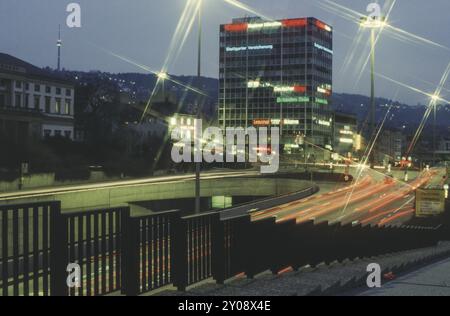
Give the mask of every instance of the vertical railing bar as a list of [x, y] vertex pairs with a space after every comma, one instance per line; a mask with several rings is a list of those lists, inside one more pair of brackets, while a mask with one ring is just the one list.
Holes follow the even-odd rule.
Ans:
[[30, 275], [29, 266], [29, 258], [30, 254], [29, 249], [29, 207], [27, 206], [28, 207], [24, 207], [23, 212], [23, 292], [24, 296], [29, 296], [29, 279]]
[[108, 288], [109, 292], [111, 292], [115, 290], [114, 283], [114, 270], [115, 272], [114, 265], [114, 215], [113, 211], [109, 210], [108, 213], [108, 256], [109, 268], [108, 272], [109, 276], [108, 283]]
[[39, 273], [39, 207], [35, 206], [33, 209], [33, 295], [38, 297], [39, 293], [39, 278], [40, 280]]
[[101, 293], [106, 295], [107, 291], [106, 278], [107, 272], [106, 267], [107, 269], [107, 244], [106, 237], [107, 239], [106, 224], [106, 217], [107, 213], [106, 211], [101, 213]]
[[116, 239], [115, 250], [116, 254], [115, 258], [116, 266], [116, 285], [115, 289], [119, 289], [121, 286], [121, 272], [122, 274], [121, 265], [121, 251], [124, 249], [121, 249], [122, 239], [122, 230], [123, 228], [121, 222], [121, 217], [124, 216], [123, 211], [123, 210], [119, 211], [116, 211], [116, 220], [115, 231]]
[[93, 246], [94, 273], [94, 296], [97, 296], [99, 293], [99, 261], [100, 260], [99, 255], [99, 213], [95, 213], [94, 215], [93, 213], [94, 219], [94, 227]]
[[43, 238], [42, 242], [43, 264], [43, 290], [44, 296], [49, 296], [49, 285], [48, 281], [49, 275], [49, 237], [48, 239], [49, 233], [49, 207], [44, 205], [42, 212], [42, 234]]
[[164, 233], [164, 252], [165, 262], [164, 273], [165, 277], [164, 284], [169, 284], [170, 280], [169, 275], [169, 264], [170, 260], [169, 245], [169, 227], [171, 218], [170, 215], [166, 217], [166, 219]]
[[[85, 215], [81, 214], [76, 216], [77, 220], [78, 230], [78, 239], [77, 237], [78, 245], [78, 264], [80, 265], [81, 269], [81, 274], [83, 277], [86, 271], [85, 264], [85, 255], [84, 230], [84, 216]], [[83, 285], [85, 285], [84, 279], [82, 276], [81, 282], [81, 286], [78, 290], [78, 295], [80, 296], [84, 296], [85, 288], [87, 288]]]
[[154, 216], [152, 224], [152, 232], [153, 256], [152, 260], [153, 276], [153, 286], [155, 289], [158, 285], [157, 271], [158, 263], [158, 257], [157, 238], [157, 234], [158, 218]]
[[4, 296], [8, 296], [8, 279], [9, 275], [8, 270], [8, 238], [8, 214], [9, 210], [6, 208], [2, 209], [0, 209], [0, 213], [2, 216], [2, 235], [1, 233], [2, 241], [2, 295]]
[[191, 284], [193, 279], [194, 271], [194, 260], [193, 251], [194, 247], [193, 238], [192, 221], [188, 219], [184, 221], [186, 221], [186, 228], [187, 238], [188, 244], [187, 244], [188, 268], [189, 274], [187, 280], [187, 285]]
[[162, 274], [163, 266], [163, 249], [162, 238], [163, 228], [162, 230], [164, 218], [161, 216], [159, 217], [158, 234], [158, 250], [159, 256], [158, 254], [159, 259], [158, 263], [158, 281], [159, 279], [158, 285], [161, 286], [163, 285], [163, 278]]
[[86, 295], [88, 296], [92, 296], [91, 286], [92, 288], [91, 277], [92, 273], [91, 272], [91, 259], [92, 255], [91, 250], [91, 227], [92, 229], [91, 222], [91, 215], [89, 212], [86, 216], [86, 283], [87, 281], [86, 288]]
[[152, 267], [153, 263], [152, 256], [153, 256], [152, 252], [153, 248], [152, 241], [152, 228], [153, 224], [152, 222], [152, 218], [147, 218], [146, 223], [146, 230], [145, 237], [147, 241], [147, 267], [148, 265], [147, 272], [147, 279], [148, 289], [153, 289], [152, 279], [152, 274], [153, 272]]
[[20, 288], [19, 279], [19, 209], [17, 208], [13, 208], [13, 243], [13, 258], [12, 256], [13, 262], [13, 295], [18, 297], [19, 293], [19, 286]]
[[[69, 260], [72, 264], [76, 262], [75, 255], [75, 249], [76, 245], [75, 240], [75, 218], [74, 216], [70, 216], [68, 217], [69, 227]], [[75, 296], [76, 294], [76, 288], [72, 287], [71, 289], [70, 287], [69, 295], [71, 296]], [[80, 247], [79, 243], [77, 247]]]
[[146, 291], [148, 290], [147, 281], [146, 283], [147, 277], [147, 240], [146, 236], [147, 232], [147, 220], [146, 218], [144, 219], [140, 219], [140, 224], [139, 224], [141, 232], [140, 233], [141, 239], [140, 237], [141, 247], [142, 275], [141, 273], [140, 278], [141, 282], [140, 283], [142, 287], [142, 291]]

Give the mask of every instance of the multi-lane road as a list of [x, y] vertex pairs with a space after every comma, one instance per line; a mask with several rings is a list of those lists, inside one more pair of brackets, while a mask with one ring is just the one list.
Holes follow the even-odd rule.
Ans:
[[[281, 222], [294, 219], [299, 223], [310, 220], [318, 222], [326, 221], [330, 222], [373, 224], [383, 225], [388, 224], [400, 224], [410, 219], [414, 213], [414, 203], [415, 191], [418, 187], [439, 182], [445, 170], [441, 169], [433, 169], [420, 173], [414, 180], [407, 182], [388, 177], [378, 171], [367, 168], [358, 172], [352, 184], [347, 186], [336, 184], [336, 188], [310, 197], [272, 208], [258, 211], [252, 214], [253, 221], [275, 216], [278, 222]], [[135, 180], [126, 180], [101, 183], [66, 186], [55, 188], [45, 188], [0, 194], [0, 201], [13, 200], [19, 198], [31, 198], [45, 196], [49, 194], [98, 190], [102, 188], [121, 187], [149, 184], [157, 185], [162, 183], [171, 182], [187, 181], [195, 179], [193, 174], [157, 177]], [[257, 175], [257, 171], [240, 171], [236, 172], [224, 171], [216, 171], [202, 174], [202, 179], [216, 179]]]
[[253, 220], [257, 220], [275, 216], [278, 222], [295, 219], [297, 223], [312, 220], [319, 222], [327, 221], [331, 223], [335, 222], [348, 223], [360, 223], [364, 225], [394, 225], [403, 223], [410, 219], [414, 213], [415, 190], [419, 187], [426, 185], [442, 176], [442, 171], [435, 169], [423, 172], [414, 180], [407, 182], [400, 181], [386, 176], [374, 170], [367, 169], [360, 172], [351, 185], [328, 192], [266, 210], [261, 210], [252, 214]]

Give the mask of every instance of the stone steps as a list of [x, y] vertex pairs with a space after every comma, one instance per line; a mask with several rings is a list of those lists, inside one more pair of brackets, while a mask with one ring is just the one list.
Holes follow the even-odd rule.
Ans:
[[404, 273], [450, 256], [450, 242], [444, 242], [435, 247], [418, 249], [383, 255], [373, 258], [361, 258], [351, 261], [347, 260], [341, 263], [335, 262], [327, 266], [323, 264], [314, 268], [306, 267], [299, 270], [276, 275], [266, 272], [259, 275], [252, 279], [248, 279], [244, 277], [232, 279], [223, 285], [216, 284], [211, 280], [190, 288], [185, 292], [180, 292], [173, 290], [162, 291], [156, 295], [164, 296], [282, 296], [341, 295], [366, 286], [366, 280], [368, 275], [367, 266], [371, 263], [376, 263], [381, 266], [383, 275], [390, 272], [397, 274]]

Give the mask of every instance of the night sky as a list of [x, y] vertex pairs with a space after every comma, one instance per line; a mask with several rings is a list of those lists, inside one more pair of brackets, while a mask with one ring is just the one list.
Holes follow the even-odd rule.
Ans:
[[[112, 72], [144, 72], [138, 68], [108, 54], [99, 47], [130, 58], [157, 70], [161, 69], [173, 34], [187, 0], [80, 0], [76, 1], [54, 0], [0, 0], [0, 52], [9, 53], [39, 66], [56, 67], [56, 42], [59, 24], [63, 25], [63, 67], [72, 70], [98, 70]], [[377, 72], [384, 75], [432, 94], [450, 60], [450, 35], [449, 0], [396, 0], [389, 19], [391, 25], [440, 45], [401, 39], [391, 31], [383, 33], [377, 45]], [[368, 57], [368, 47], [369, 31], [364, 31], [361, 42], [355, 46], [351, 45], [358, 32], [358, 25], [323, 7], [327, 0], [246, 0], [242, 2], [268, 17], [275, 19], [314, 16], [334, 27], [334, 91], [369, 95], [369, 67], [365, 69], [360, 81], [356, 81], [361, 66], [360, 61]], [[218, 36], [220, 23], [230, 23], [233, 17], [252, 15], [221, 0], [204, 0], [204, 38], [204, 53], [203, 74], [212, 77], [218, 77]], [[196, 28], [195, 26], [179, 57], [170, 64], [169, 73], [179, 75], [196, 74]], [[399, 100], [410, 104], [427, 103], [427, 97], [378, 77], [377, 82], [377, 96]], [[82, 7], [82, 29], [70, 29], [66, 27], [66, 5], [77, 1]], [[334, 2], [364, 14], [367, 5], [372, 0], [335, 0]], [[353, 57], [345, 68], [344, 61], [353, 53]], [[390, 4], [393, 0], [379, 1], [381, 6]], [[442, 96], [450, 99], [448, 90], [444, 90]], [[444, 89], [450, 89], [448, 81]]]

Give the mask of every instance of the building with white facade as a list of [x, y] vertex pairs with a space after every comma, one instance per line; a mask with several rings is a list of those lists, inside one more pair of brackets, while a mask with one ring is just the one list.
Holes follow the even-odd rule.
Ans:
[[74, 103], [75, 91], [72, 83], [51, 73], [10, 55], [0, 53], [0, 133], [8, 136], [18, 142], [29, 137], [40, 138], [59, 136], [74, 139]]

